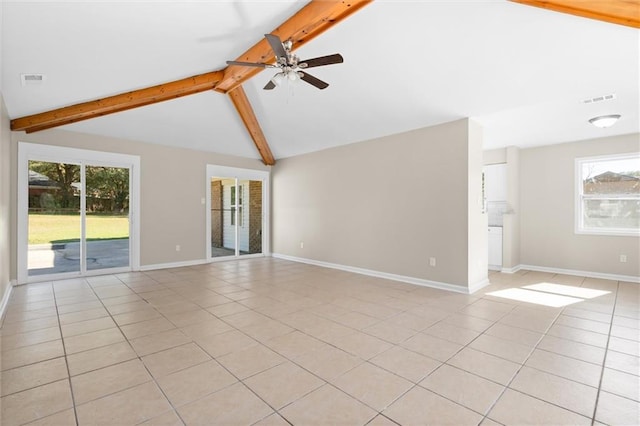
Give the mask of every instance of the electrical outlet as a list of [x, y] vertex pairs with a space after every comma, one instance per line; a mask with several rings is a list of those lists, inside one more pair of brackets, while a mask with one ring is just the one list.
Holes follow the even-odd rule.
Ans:
[[304, 242], [300, 242], [300, 248], [303, 249], [304, 247]]
[[627, 261], [627, 256], [623, 254], [622, 253], [619, 257], [619, 261], [622, 263], [626, 263]]
[[175, 248], [175, 249], [177, 252], [181, 251], [181, 247], [180, 245], [176, 245]]
[[434, 257], [430, 257], [429, 260], [429, 264], [431, 267], [435, 267], [436, 265], [436, 258]]
[[205, 197], [202, 197], [201, 200], [201, 204], [204, 205], [206, 204], [206, 200]]

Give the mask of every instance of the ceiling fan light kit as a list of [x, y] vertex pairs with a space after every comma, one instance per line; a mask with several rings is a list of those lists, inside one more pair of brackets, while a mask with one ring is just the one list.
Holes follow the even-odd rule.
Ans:
[[329, 84], [303, 71], [309, 68], [341, 63], [343, 62], [343, 58], [340, 54], [336, 54], [304, 60], [300, 60], [298, 56], [292, 53], [293, 42], [290, 40], [282, 41], [278, 36], [271, 34], [265, 34], [265, 37], [272, 49], [276, 59], [275, 64], [271, 64], [256, 62], [226, 61], [227, 65], [232, 65], [265, 68], [278, 68], [281, 70], [274, 75], [264, 87], [263, 90], [271, 90], [281, 85], [285, 78], [292, 82], [301, 80], [321, 90], [329, 86]]
[[607, 128], [612, 126], [621, 118], [621, 114], [613, 114], [609, 115], [598, 116], [590, 119], [588, 121], [595, 126], [599, 128]]

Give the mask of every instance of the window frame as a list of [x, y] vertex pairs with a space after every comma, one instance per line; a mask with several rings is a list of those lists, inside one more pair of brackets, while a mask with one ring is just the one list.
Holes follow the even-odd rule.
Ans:
[[575, 212], [574, 225], [576, 234], [587, 235], [620, 236], [640, 236], [640, 228], [636, 229], [596, 228], [588, 228], [583, 225], [583, 214], [584, 200], [582, 170], [585, 163], [634, 159], [640, 159], [640, 152], [625, 153], [604, 155], [575, 158], [575, 194], [574, 198], [575, 208]]

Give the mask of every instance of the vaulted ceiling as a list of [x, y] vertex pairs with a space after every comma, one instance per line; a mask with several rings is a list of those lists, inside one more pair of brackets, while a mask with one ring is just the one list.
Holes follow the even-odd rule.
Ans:
[[[639, 131], [640, 1], [574, 2], [595, 4], [600, 21], [594, 19], [594, 10], [570, 8], [569, 0], [547, 2], [528, 0], [505, 1], [339, 2], [292, 1], [112, 2], [4, 2], [2, 10], [2, 92], [15, 128], [33, 131], [63, 124], [63, 129], [263, 159], [266, 164], [273, 160], [471, 116], [485, 126], [485, 148], [541, 145]], [[273, 56], [262, 36], [267, 32], [293, 38], [299, 56], [306, 58], [340, 52], [345, 63], [314, 69], [314, 74], [331, 84], [323, 92], [302, 82], [290, 83], [269, 92], [261, 89], [276, 71], [242, 67], [226, 67], [225, 60], [271, 61]], [[586, 122], [595, 115], [619, 113], [624, 117], [611, 129], [597, 129]], [[21, 84], [21, 74], [42, 73], [45, 77], [40, 84]], [[23, 117], [54, 110], [44, 122], [19, 121]], [[113, 105], [95, 100], [115, 99], [120, 112], [103, 116]], [[614, 93], [616, 98], [599, 102], [583, 101]], [[624, 16], [610, 6], [617, 2], [625, 5]], [[79, 115], [62, 120], [69, 110]]]

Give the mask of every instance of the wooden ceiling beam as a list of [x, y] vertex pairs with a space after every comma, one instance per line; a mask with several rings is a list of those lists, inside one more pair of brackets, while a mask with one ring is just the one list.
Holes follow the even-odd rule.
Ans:
[[11, 120], [11, 130], [18, 131], [24, 130], [28, 133], [69, 124], [76, 122], [172, 99], [213, 89], [225, 74], [221, 71], [215, 71], [171, 82], [95, 100], [77, 104], [45, 112]]
[[254, 143], [260, 154], [265, 165], [275, 165], [275, 160], [262, 130], [244, 90], [242, 86], [238, 86], [227, 93], [233, 104], [238, 112]]
[[509, 0], [513, 2], [542, 8], [583, 17], [636, 28], [640, 28], [640, 0], [550, 0], [546, 1], [540, 0]]
[[[294, 51], [373, 1], [370, 0], [334, 1], [320, 0], [313, 0], [277, 28], [270, 33], [279, 36], [282, 41], [292, 39]], [[260, 72], [262, 68], [237, 66], [233, 65], [224, 69], [224, 78], [216, 86], [215, 90], [225, 93], [229, 92]], [[236, 61], [270, 63], [275, 63], [275, 55], [266, 39], [262, 38], [259, 42], [237, 58]]]

